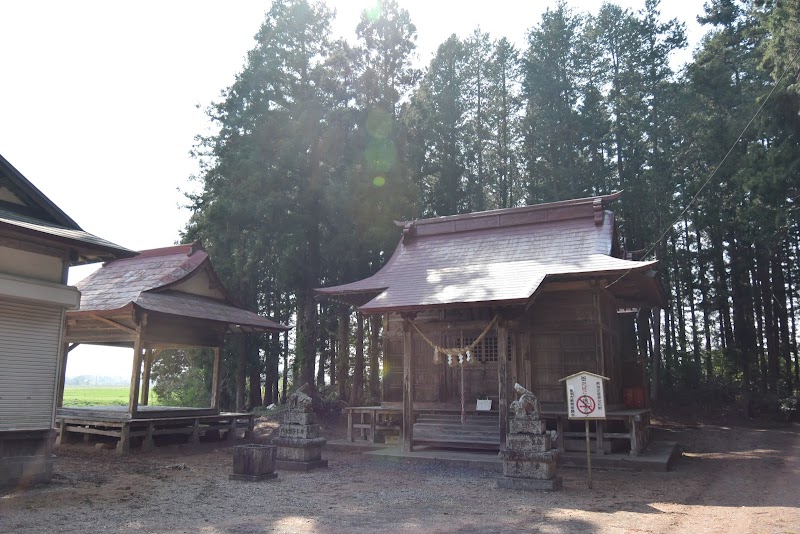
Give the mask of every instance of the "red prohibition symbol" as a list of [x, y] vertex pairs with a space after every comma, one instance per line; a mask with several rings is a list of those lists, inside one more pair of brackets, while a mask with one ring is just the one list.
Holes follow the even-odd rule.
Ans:
[[591, 397], [587, 395], [579, 396], [576, 402], [576, 407], [579, 412], [587, 415], [591, 413], [595, 410], [595, 401]]

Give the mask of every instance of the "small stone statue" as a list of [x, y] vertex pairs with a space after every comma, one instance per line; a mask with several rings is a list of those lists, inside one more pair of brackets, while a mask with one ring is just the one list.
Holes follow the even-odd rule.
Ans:
[[521, 418], [530, 415], [532, 419], [536, 420], [540, 419], [541, 406], [537, 397], [530, 391], [516, 383], [514, 387], [516, 393], [521, 397], [517, 400], [512, 402], [510, 405], [511, 410], [517, 418]]
[[309, 413], [313, 411], [312, 405], [313, 401], [309, 394], [311, 391], [310, 385], [306, 383], [289, 396], [288, 403], [289, 410], [292, 412], [301, 413]]

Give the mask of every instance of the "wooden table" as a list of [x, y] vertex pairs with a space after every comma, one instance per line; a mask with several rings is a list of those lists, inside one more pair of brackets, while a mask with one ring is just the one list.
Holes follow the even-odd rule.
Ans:
[[[399, 433], [401, 429], [401, 423], [393, 423], [388, 420], [389, 417], [398, 415], [402, 417], [402, 409], [379, 406], [369, 406], [365, 407], [347, 407], [343, 410], [347, 413], [347, 438], [349, 442], [354, 442], [354, 429], [359, 430], [361, 439], [369, 439], [371, 443], [375, 443], [376, 431], [381, 430], [397, 430]], [[358, 416], [359, 421], [356, 421], [354, 416]]]

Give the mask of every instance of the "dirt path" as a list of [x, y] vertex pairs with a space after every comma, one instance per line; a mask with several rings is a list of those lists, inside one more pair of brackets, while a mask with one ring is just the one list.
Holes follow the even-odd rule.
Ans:
[[590, 533], [648, 532], [652, 533], [753, 532], [800, 534], [800, 425], [767, 430], [713, 426], [662, 428], [659, 437], [679, 441], [686, 453], [668, 473], [595, 471], [593, 490], [587, 489], [583, 470], [561, 469], [565, 489], [556, 493], [527, 493], [496, 489], [497, 473], [485, 470], [374, 461], [353, 453], [327, 452], [330, 468], [309, 473], [281, 472], [278, 481], [255, 484], [229, 481], [232, 451], [227, 444], [204, 444], [194, 449], [172, 446], [119, 458], [112, 451], [98, 450], [80, 444], [60, 448], [53, 484], [0, 494], [0, 532], [203, 532], [210, 533], [293, 532], [407, 532], [480, 533], [495, 532]]

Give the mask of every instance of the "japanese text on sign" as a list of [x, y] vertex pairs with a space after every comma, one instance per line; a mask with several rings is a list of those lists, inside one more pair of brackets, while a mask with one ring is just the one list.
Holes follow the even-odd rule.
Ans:
[[568, 415], [569, 419], [600, 419], [605, 418], [605, 408], [603, 382], [606, 378], [592, 373], [582, 372], [566, 378], [568, 409]]

